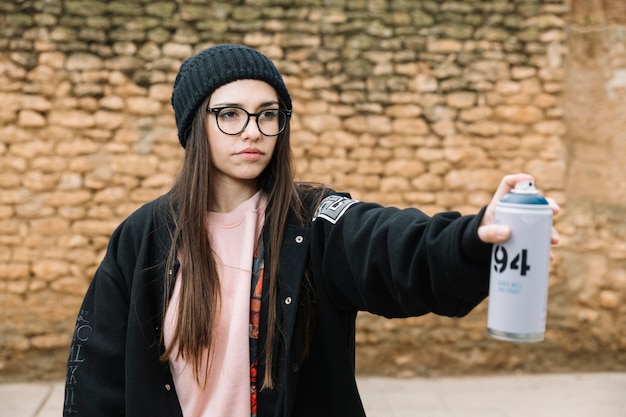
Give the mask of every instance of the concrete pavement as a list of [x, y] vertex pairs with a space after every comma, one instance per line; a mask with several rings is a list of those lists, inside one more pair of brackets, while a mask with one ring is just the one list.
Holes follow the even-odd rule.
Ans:
[[[358, 382], [368, 417], [626, 417], [626, 373], [597, 373], [585, 374], [575, 373], [571, 374], [526, 375], [466, 377], [425, 378], [404, 379], [360, 376]], [[0, 417], [61, 417], [64, 388], [62, 382], [22, 383], [0, 384]]]
[[359, 380], [363, 401], [369, 417], [626, 417], [626, 373], [598, 373], [590, 374], [518, 375], [504, 376], [415, 379], [364, 378]]

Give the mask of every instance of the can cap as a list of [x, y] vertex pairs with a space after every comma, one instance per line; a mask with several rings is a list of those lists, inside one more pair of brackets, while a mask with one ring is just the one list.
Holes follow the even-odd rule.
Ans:
[[533, 181], [521, 181], [517, 183], [512, 191], [513, 193], [524, 194], [538, 194], [538, 191], [535, 186]]
[[542, 196], [539, 193], [535, 186], [533, 181], [521, 181], [516, 184], [514, 188], [500, 200], [502, 202], [516, 204], [548, 204], [547, 200]]

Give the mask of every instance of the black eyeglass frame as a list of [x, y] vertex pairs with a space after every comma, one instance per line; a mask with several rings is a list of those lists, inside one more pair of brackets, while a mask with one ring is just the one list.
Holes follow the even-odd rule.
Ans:
[[[259, 130], [263, 135], [268, 136], [277, 136], [281, 134], [284, 130], [292, 114], [292, 110], [284, 109], [266, 109], [260, 112], [254, 113], [249, 112], [243, 108], [236, 106], [223, 106], [221, 107], [207, 107], [206, 110], [208, 112], [214, 113], [216, 117], [216, 123], [218, 128], [222, 133], [233, 136], [240, 134], [246, 129], [250, 121], [251, 117], [255, 116], [255, 121]], [[237, 109], [241, 110], [245, 112], [247, 116], [247, 120], [243, 126], [238, 132], [234, 133], [229, 133], [224, 131], [220, 126], [218, 117], [219, 113], [226, 109]], [[267, 134], [260, 128], [258, 116], [264, 112], [269, 110], [275, 110], [279, 112], [283, 112], [285, 115], [285, 122], [284, 126], [280, 127], [279, 131], [274, 134]]]

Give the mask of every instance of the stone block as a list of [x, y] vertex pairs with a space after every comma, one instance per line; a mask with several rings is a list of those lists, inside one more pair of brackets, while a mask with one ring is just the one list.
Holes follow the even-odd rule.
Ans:
[[69, 272], [69, 267], [67, 263], [63, 261], [53, 260], [41, 260], [33, 263], [32, 267], [32, 271], [35, 276], [45, 281], [53, 281], [57, 278], [61, 277], [65, 275]]
[[145, 178], [155, 174], [159, 163], [158, 158], [153, 155], [135, 155], [130, 154], [126, 155], [119, 155], [113, 158], [111, 162], [111, 167], [114, 173], [125, 174], [141, 178]]
[[77, 110], [71, 110], [61, 111], [51, 110], [48, 115], [48, 121], [51, 125], [55, 125], [63, 127], [76, 129], [93, 127], [95, 124], [95, 118], [89, 113]]

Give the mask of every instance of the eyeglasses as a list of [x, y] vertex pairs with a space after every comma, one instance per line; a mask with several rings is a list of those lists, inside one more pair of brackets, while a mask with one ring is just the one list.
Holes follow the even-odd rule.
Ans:
[[269, 109], [263, 110], [257, 113], [248, 113], [245, 109], [238, 107], [221, 107], [213, 108], [209, 107], [206, 110], [215, 114], [218, 128], [224, 133], [228, 135], [235, 135], [239, 134], [245, 130], [252, 116], [256, 117], [256, 123], [259, 130], [264, 136], [275, 136], [281, 133], [285, 128], [292, 111], [283, 109]]

